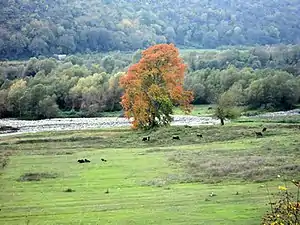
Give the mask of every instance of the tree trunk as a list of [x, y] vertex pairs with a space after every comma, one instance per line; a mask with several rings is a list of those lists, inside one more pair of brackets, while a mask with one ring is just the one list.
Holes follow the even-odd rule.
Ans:
[[150, 128], [153, 128], [155, 125], [155, 116], [156, 118], [155, 113], [151, 113], [151, 120], [149, 126], [150, 124]]
[[222, 127], [224, 124], [224, 119], [222, 118], [220, 118], [221, 123]]

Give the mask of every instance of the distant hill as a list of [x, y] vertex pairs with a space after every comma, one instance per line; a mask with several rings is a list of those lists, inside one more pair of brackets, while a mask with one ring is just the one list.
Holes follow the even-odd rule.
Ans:
[[134, 50], [158, 43], [172, 42], [181, 47], [192, 48], [214, 48], [226, 45], [259, 45], [283, 43], [288, 44], [295, 44], [300, 43], [300, 1], [296, 0], [187, 0], [163, 0], [159, 1], [145, 0], [121, 0], [115, 1], [107, 0], [7, 0], [0, 2], [0, 59], [15, 59], [41, 55], [84, 53], [93, 51]]

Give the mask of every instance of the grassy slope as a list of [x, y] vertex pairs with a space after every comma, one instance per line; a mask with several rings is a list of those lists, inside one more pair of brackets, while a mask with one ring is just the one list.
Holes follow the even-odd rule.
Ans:
[[[258, 224], [261, 216], [267, 208], [266, 189], [261, 187], [263, 181], [269, 180], [275, 186], [282, 183], [274, 178], [279, 174], [299, 178], [300, 170], [299, 146], [300, 142], [300, 133], [299, 124], [284, 124], [274, 123], [248, 122], [228, 124], [224, 127], [214, 126], [204, 126], [191, 128], [173, 127], [158, 130], [150, 133], [151, 138], [150, 142], [142, 142], [140, 138], [147, 134], [140, 132], [132, 132], [127, 129], [112, 129], [34, 134], [30, 134], [17, 137], [1, 137], [0, 142], [0, 152], [11, 152], [8, 165], [2, 172], [0, 185], [0, 224], [31, 224], [176, 224], [239, 224], [251, 225]], [[56, 179], [45, 179], [35, 182], [20, 182], [16, 180], [26, 172], [38, 173], [42, 172], [59, 174]], [[259, 131], [264, 124], [268, 129], [263, 138], [255, 138], [253, 131]], [[80, 158], [87, 158], [91, 160], [91, 164], [79, 164], [75, 161]], [[179, 134], [182, 140], [176, 141], [171, 139], [173, 134]], [[66, 188], [73, 188], [75, 192], [65, 193]], [[196, 133], [203, 134], [203, 138], [197, 138]], [[217, 193], [213, 198], [208, 195], [212, 192]], [[106, 163], [102, 162], [101, 158], [108, 159]], [[109, 188], [109, 194], [104, 193]]]

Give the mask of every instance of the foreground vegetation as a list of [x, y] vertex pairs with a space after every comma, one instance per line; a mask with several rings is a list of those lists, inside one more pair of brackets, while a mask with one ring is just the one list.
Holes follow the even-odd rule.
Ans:
[[[271, 193], [276, 193], [278, 185], [282, 185], [282, 181], [277, 179], [278, 175], [289, 180], [299, 178], [300, 170], [299, 146], [300, 142], [300, 118], [296, 115], [292, 121], [284, 123], [277, 121], [250, 121], [236, 122], [223, 126], [175, 127], [159, 128], [151, 132], [133, 131], [126, 128], [120, 129], [106, 129], [85, 131], [51, 132], [4, 137], [0, 141], [1, 160], [6, 159], [6, 166], [1, 171], [1, 190], [0, 197], [1, 213], [0, 224], [146, 224], [241, 224], [250, 225], [258, 224], [268, 207], [267, 185]], [[262, 137], [256, 137], [255, 132], [261, 131], [263, 127], [267, 128]], [[92, 162], [80, 164], [76, 160], [88, 158]], [[141, 141], [144, 136], [150, 136], [150, 141]], [[180, 140], [171, 139], [178, 134]], [[100, 159], [107, 159], [106, 163]]]

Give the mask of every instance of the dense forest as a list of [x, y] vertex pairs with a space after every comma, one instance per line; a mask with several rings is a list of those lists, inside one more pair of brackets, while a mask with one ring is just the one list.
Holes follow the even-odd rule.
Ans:
[[122, 51], [142, 49], [157, 43], [175, 43], [178, 48], [214, 48], [231, 45], [246, 45], [250, 46], [282, 43], [287, 44], [298, 44], [300, 40], [300, 2], [295, 0], [188, 0], [184, 1], [180, 0], [143, 1], [123, 0], [116, 1], [108, 0], [13, 0], [0, 1], [0, 59], [27, 59], [38, 55], [49, 56], [56, 54], [65, 54], [103, 52], [118, 50]]
[[[47, 118], [63, 116], [80, 116], [85, 117], [100, 116], [104, 112], [109, 112], [121, 110], [120, 97], [123, 91], [119, 85], [119, 78], [127, 71], [129, 66], [139, 61], [141, 54], [141, 49], [133, 53], [116, 52], [78, 55], [71, 55], [62, 60], [44, 57], [34, 58], [24, 61], [0, 61], [0, 117], [39, 118]], [[286, 46], [280, 45], [271, 47], [255, 47], [247, 49], [207, 50], [181, 50], [181, 55], [188, 67], [186, 71], [185, 82], [185, 88], [194, 92], [194, 104], [216, 103], [220, 94], [228, 92], [239, 106], [256, 109], [290, 109], [300, 102], [300, 45], [294, 45]]]

